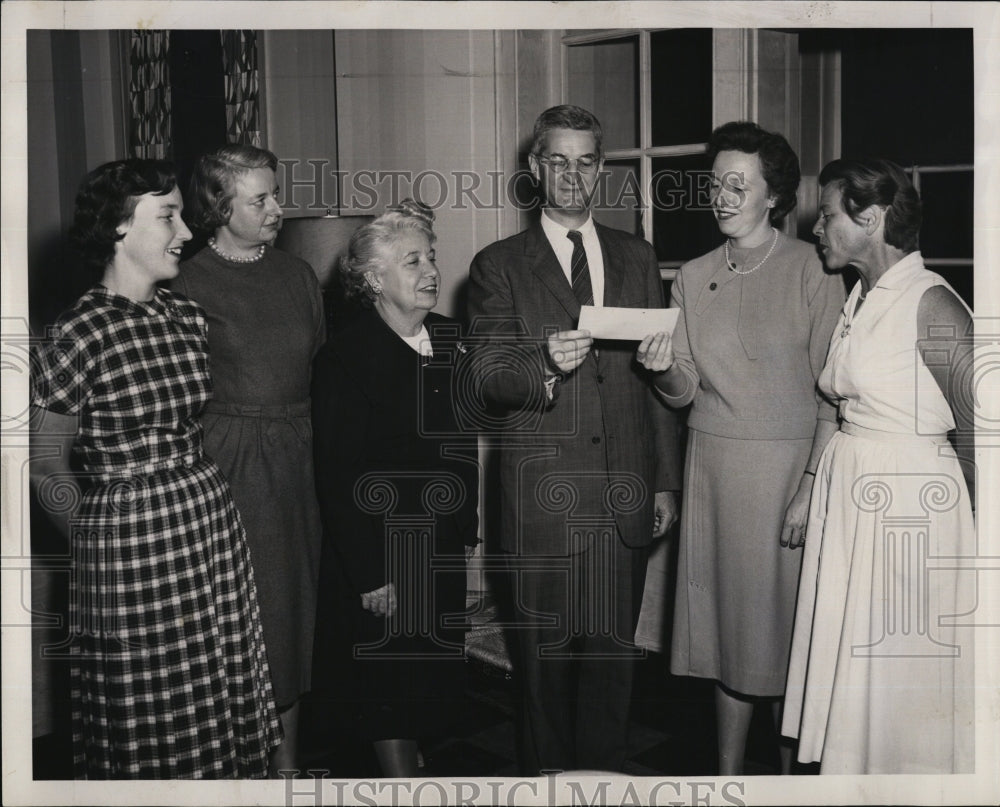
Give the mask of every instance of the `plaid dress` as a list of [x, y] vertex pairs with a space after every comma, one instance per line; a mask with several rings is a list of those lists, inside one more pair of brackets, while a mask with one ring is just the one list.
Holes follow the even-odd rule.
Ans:
[[226, 483], [213, 462], [202, 455], [199, 415], [211, 392], [203, 310], [190, 300], [159, 288], [149, 303], [139, 303], [98, 286], [86, 293], [60, 320], [36, 358], [32, 397], [34, 406], [79, 418], [76, 446], [83, 469], [84, 493], [72, 520], [71, 635], [74, 767], [77, 778], [224, 778], [264, 776], [270, 750], [281, 738], [260, 624], [255, 584], [242, 524]]

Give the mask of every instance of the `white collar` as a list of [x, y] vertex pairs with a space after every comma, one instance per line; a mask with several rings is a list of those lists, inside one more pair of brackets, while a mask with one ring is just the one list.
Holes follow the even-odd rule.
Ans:
[[885, 271], [876, 283], [873, 288], [895, 289], [907, 283], [908, 275], [913, 272], [924, 268], [923, 259], [919, 249], [907, 254]]
[[[559, 243], [563, 243], [558, 239], [566, 239], [570, 229], [552, 219], [543, 207], [541, 218], [541, 225], [547, 237], [552, 241]], [[588, 238], [596, 234], [596, 231], [592, 215], [588, 213], [586, 221], [575, 230], [581, 233], [584, 238]]]
[[421, 329], [419, 333], [414, 336], [409, 337], [403, 336], [399, 337], [410, 347], [423, 356], [433, 356], [433, 350], [428, 331], [425, 325], [421, 325]]

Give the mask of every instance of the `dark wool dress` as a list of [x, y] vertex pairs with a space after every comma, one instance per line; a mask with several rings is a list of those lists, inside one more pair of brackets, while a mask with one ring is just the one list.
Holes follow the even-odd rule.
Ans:
[[314, 480], [309, 391], [312, 359], [325, 338], [320, 288], [310, 265], [284, 252], [267, 248], [262, 259], [251, 263], [232, 263], [206, 248], [181, 265], [181, 275], [171, 286], [202, 306], [206, 313], [214, 394], [202, 417], [206, 450], [227, 478], [245, 526], [258, 588], [260, 608], [276, 700], [280, 709], [293, 705], [310, 688], [321, 530]]
[[[159, 288], [149, 303], [138, 303], [99, 286], [86, 293], [57, 323], [54, 337], [38, 351], [33, 378], [33, 404], [59, 414], [79, 416], [77, 446], [84, 471], [82, 500], [72, 518], [71, 638], [74, 765], [77, 778], [225, 778], [265, 776], [269, 750], [281, 740], [257, 605], [256, 588], [242, 524], [223, 476], [202, 451], [202, 430], [196, 419], [211, 394], [203, 311], [189, 300]], [[48, 479], [39, 492], [43, 502], [54, 493], [44, 487], [61, 481]]]

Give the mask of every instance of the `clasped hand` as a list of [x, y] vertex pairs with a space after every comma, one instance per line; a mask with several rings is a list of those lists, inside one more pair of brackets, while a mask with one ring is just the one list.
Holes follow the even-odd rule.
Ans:
[[377, 616], [393, 617], [397, 608], [397, 601], [394, 583], [391, 582], [380, 588], [360, 595], [362, 607]]

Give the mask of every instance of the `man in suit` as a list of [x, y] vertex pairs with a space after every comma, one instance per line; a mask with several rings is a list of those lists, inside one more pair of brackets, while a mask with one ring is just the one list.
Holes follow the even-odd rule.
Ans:
[[649, 544], [677, 518], [674, 491], [680, 487], [676, 421], [656, 396], [637, 357], [651, 342], [597, 341], [576, 327], [582, 304], [656, 309], [664, 306], [661, 279], [652, 247], [636, 236], [594, 224], [589, 208], [603, 163], [600, 124], [589, 111], [566, 105], [547, 109], [536, 121], [529, 167], [545, 198], [540, 222], [524, 232], [486, 247], [472, 260], [469, 299], [470, 326], [481, 341], [473, 361], [477, 394], [500, 427], [501, 547], [507, 558], [516, 619], [517, 669], [523, 692], [522, 757], [526, 775], [546, 770], [594, 769], [620, 771], [624, 763], [635, 650], [633, 639]]

